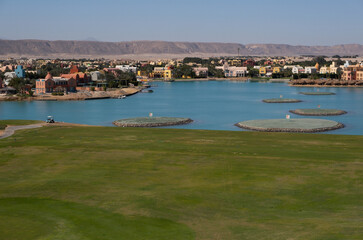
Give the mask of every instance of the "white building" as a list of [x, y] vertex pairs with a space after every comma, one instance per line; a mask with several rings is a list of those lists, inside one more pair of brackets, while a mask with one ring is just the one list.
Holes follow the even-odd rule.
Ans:
[[115, 68], [117, 68], [124, 72], [131, 72], [135, 73], [137, 72], [137, 68], [133, 66], [127, 65], [116, 65]]
[[305, 72], [306, 74], [310, 74], [317, 73], [317, 69], [314, 67], [305, 67]]
[[325, 66], [321, 67], [320, 70], [320, 74], [325, 74], [332, 73], [337, 74], [341, 71], [341, 67], [338, 67], [336, 64], [336, 62], [333, 62], [329, 67]]
[[16, 77], [16, 73], [14, 72], [6, 72], [4, 75], [4, 82], [7, 86], [10, 82], [10, 80]]
[[217, 66], [216, 69], [220, 69], [223, 70], [225, 77], [245, 77], [247, 72], [247, 67], [243, 67], [229, 66], [228, 63], [226, 63], [222, 66]]
[[197, 77], [207, 77], [208, 75], [208, 67], [197, 67], [193, 68], [193, 70], [195, 73]]
[[292, 73], [294, 74], [305, 73], [305, 71], [303, 67], [299, 66], [296, 66], [292, 67]]
[[97, 81], [104, 80], [104, 78], [100, 72], [98, 71], [92, 71], [94, 72], [90, 72], [91, 80], [93, 81]]

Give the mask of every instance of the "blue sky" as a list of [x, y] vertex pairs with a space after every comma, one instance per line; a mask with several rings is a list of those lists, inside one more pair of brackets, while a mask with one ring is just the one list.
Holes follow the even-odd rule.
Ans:
[[363, 0], [340, 1], [336, 0], [252, 0], [248, 1], [240, 0], [168, 0], [139, 0], [135, 1], [113, 0], [16, 0], [0, 0], [0, 14], [2, 21], [2, 30], [0, 34], [0, 38], [9, 39], [83, 40], [92, 38], [102, 41], [156, 40], [175, 41], [222, 42], [230, 42], [246, 44], [251, 43], [282, 43], [296, 45], [329, 45], [353, 43], [363, 44]]

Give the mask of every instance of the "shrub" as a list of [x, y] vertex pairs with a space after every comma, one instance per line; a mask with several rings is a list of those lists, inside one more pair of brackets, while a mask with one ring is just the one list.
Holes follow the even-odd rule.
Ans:
[[52, 95], [55, 96], [62, 96], [65, 94], [62, 92], [52, 92]]

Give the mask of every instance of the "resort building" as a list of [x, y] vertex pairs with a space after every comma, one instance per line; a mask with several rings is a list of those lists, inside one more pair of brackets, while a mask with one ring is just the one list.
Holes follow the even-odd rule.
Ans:
[[272, 65], [273, 63], [274, 62], [270, 60], [266, 60], [263, 65]]
[[19, 65], [18, 65], [15, 70], [15, 73], [18, 78], [25, 78], [25, 69], [24, 71], [23, 66]]
[[90, 77], [92, 81], [96, 81], [103, 80], [103, 77], [100, 71], [92, 71], [94, 72], [90, 72]]
[[242, 64], [242, 60], [240, 59], [232, 59], [228, 60], [229, 65], [233, 66], [237, 66]]
[[281, 67], [273, 67], [272, 73], [280, 73], [281, 71]]
[[356, 65], [351, 65], [347, 67], [345, 67], [342, 73], [341, 79], [346, 81], [355, 80], [363, 80], [363, 66], [362, 66], [358, 64]]
[[2, 66], [0, 69], [0, 71], [5, 72], [7, 70], [14, 71], [15, 69], [16, 68], [12, 65], [4, 65], [6, 66]]
[[89, 78], [86, 73], [78, 72], [79, 73], [67, 74], [61, 74], [60, 77], [66, 79], [70, 79], [72, 78], [76, 80], [76, 82], [77, 86], [81, 86], [88, 85], [89, 81]]
[[46, 79], [40, 79], [36, 80], [36, 88], [35, 93], [38, 94], [43, 94], [55, 92], [72, 92], [76, 91], [77, 84], [75, 79], [71, 78], [69, 79], [61, 77], [53, 77], [49, 72], [45, 78]]
[[153, 78], [158, 78], [171, 79], [172, 77], [172, 73], [171, 69], [164, 67], [154, 67], [154, 69], [152, 75]]
[[316, 63], [315, 67], [317, 70], [318, 72], [320, 69], [320, 67], [319, 63]]
[[243, 65], [244, 67], [253, 66], [256, 64], [254, 60], [252, 59], [246, 59], [248, 60], [244, 61]]
[[308, 74], [312, 74], [317, 73], [317, 69], [314, 67], [310, 67], [312, 66], [308, 67], [305, 67], [305, 73]]
[[124, 72], [131, 72], [135, 73], [137, 72], [137, 68], [133, 66], [127, 65], [117, 65], [114, 67]]
[[266, 66], [263, 66], [259, 68], [259, 75], [262, 76], [266, 76], [267, 73], [272, 71], [270, 67], [268, 66], [264, 67]]
[[4, 82], [7, 86], [10, 82], [10, 80], [16, 77], [16, 73], [14, 72], [6, 72], [4, 75]]
[[341, 70], [341, 68], [336, 65], [336, 62], [333, 62], [329, 67], [325, 66], [321, 67], [319, 72], [321, 73], [319, 74], [327, 74], [331, 73], [338, 74]]
[[208, 75], [208, 67], [197, 67], [193, 68], [193, 70], [195, 73], [197, 77], [207, 77]]
[[292, 67], [292, 73], [294, 74], [305, 73], [305, 69], [303, 67], [299, 66], [296, 66]]
[[229, 63], [226, 63], [222, 66], [217, 66], [216, 69], [219, 69], [223, 71], [226, 78], [227, 77], [245, 77], [247, 72], [247, 67], [240, 67], [232, 66], [232, 67], [227, 64]]

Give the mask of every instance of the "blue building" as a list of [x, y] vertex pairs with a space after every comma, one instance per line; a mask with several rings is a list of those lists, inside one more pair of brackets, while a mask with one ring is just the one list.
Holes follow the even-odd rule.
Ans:
[[15, 73], [18, 78], [25, 78], [25, 71], [21, 65], [18, 65], [16, 69], [15, 68]]

